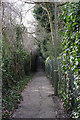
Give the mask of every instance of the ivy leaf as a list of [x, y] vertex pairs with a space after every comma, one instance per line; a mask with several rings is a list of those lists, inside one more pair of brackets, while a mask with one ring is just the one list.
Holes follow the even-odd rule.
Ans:
[[74, 26], [77, 25], [76, 21], [75, 23], [71, 24]]

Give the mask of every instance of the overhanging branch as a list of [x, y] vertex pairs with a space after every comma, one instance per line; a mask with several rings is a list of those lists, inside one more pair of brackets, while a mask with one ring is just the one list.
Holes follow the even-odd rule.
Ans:
[[[45, 3], [49, 3], [54, 5], [54, 2], [38, 2], [32, 1], [34, 2], [29, 2], [25, 1], [25, 3], [30, 4], [40, 4]], [[64, 3], [60, 2], [62, 3], [57, 4], [57, 7], [62, 6], [70, 2], [62, 2]]]

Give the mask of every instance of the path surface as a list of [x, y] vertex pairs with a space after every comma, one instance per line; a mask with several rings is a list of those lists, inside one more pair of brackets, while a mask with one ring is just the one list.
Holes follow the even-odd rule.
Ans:
[[63, 108], [62, 103], [59, 98], [54, 96], [52, 98], [51, 94], [54, 94], [53, 90], [54, 91], [52, 86], [48, 78], [47, 78], [42, 70], [40, 70], [37, 72], [36, 73], [33, 78], [29, 83], [27, 87], [26, 87], [22, 93], [23, 99], [19, 105], [18, 110], [17, 108], [14, 114], [13, 113], [13, 118], [66, 118], [66, 115]]

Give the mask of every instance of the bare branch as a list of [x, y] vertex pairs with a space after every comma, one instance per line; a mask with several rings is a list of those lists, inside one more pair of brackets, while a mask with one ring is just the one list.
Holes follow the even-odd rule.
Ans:
[[[25, 0], [25, 3], [30, 4], [40, 4], [45, 3], [49, 3], [54, 5], [54, 2], [37, 2], [33, 1], [35, 2], [29, 2], [31, 1], [27, 2]], [[65, 2], [57, 4], [57, 7], [62, 6], [70, 2]]]

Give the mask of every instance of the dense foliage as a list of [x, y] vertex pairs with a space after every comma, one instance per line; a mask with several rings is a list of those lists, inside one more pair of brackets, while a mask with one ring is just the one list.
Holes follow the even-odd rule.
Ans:
[[[31, 79], [33, 75], [32, 73], [30, 76], [24, 76], [23, 78], [16, 82], [16, 85], [12, 85], [11, 89], [7, 89], [6, 93], [3, 94], [3, 98], [2, 103], [3, 104], [2, 107], [3, 107], [2, 112], [2, 116], [4, 120], [4, 118], [7, 119], [11, 118], [12, 114], [13, 114], [14, 110], [18, 108], [18, 104], [19, 104], [21, 100], [23, 100], [22, 96], [21, 95], [22, 92], [25, 87]], [[4, 88], [3, 89], [4, 91]]]
[[7, 118], [11, 117], [12, 112], [18, 107], [18, 104], [22, 98], [21, 95], [21, 93], [25, 86], [29, 81], [32, 77], [32, 72], [36, 70], [35, 63], [36, 65], [36, 57], [37, 52], [34, 51], [33, 44], [35, 42], [31, 40], [33, 40], [32, 36], [29, 36], [27, 30], [27, 29], [23, 24], [22, 22], [23, 18], [23, 7], [19, 8], [17, 3], [3, 2], [2, 5], [2, 37], [2, 43], [1, 42], [0, 45], [2, 44], [2, 62], [1, 61], [2, 69], [2, 117], [7, 119]]
[[[37, 40], [36, 41], [38, 42], [36, 42], [39, 48], [39, 50], [43, 58], [45, 59], [49, 56], [54, 56], [54, 48], [51, 38], [51, 31], [49, 19], [47, 12], [40, 6], [42, 5], [35, 5], [33, 12], [33, 14], [38, 23], [37, 27], [36, 28], [36, 36]], [[54, 25], [54, 13], [53, 4], [48, 4], [49, 6], [50, 11], [51, 9], [53, 23]], [[42, 6], [45, 7], [45, 5], [43, 2]]]
[[[39, 5], [35, 5], [33, 12], [33, 14], [35, 18], [39, 23], [42, 27], [44, 27], [47, 32], [48, 32], [52, 31], [50, 29], [50, 25], [48, 16], [46, 11]], [[53, 15], [52, 18], [54, 21], [54, 10], [52, 5], [50, 3], [49, 5], [50, 9]], [[44, 2], [42, 5], [45, 7], [45, 6]]]
[[[59, 30], [61, 35], [62, 41], [61, 48], [62, 46], [62, 52], [58, 57], [58, 73], [59, 77], [58, 86], [58, 94], [62, 97], [64, 102], [64, 106], [67, 110], [69, 113], [71, 118], [79, 118], [80, 116], [80, 35], [79, 31], [80, 27], [80, 15], [79, 17], [80, 11], [80, 2], [78, 3], [68, 3], [60, 8], [61, 10], [59, 16], [61, 25], [59, 26]], [[54, 60], [48, 57], [46, 60], [45, 64], [45, 68], [46, 72], [48, 75], [48, 77], [52, 78], [53, 76], [53, 83], [54, 81]]]
[[[73, 118], [79, 118], [80, 116], [80, 29], [80, 2], [76, 3], [67, 3], [61, 7], [60, 8], [58, 7], [59, 11], [60, 10], [57, 17], [59, 16], [58, 25], [56, 29], [57, 35], [57, 47], [56, 45], [57, 51], [57, 55], [58, 81], [58, 92], [59, 96], [63, 99], [64, 103], [64, 106], [69, 113], [72, 119]], [[19, 103], [21, 99], [21, 94], [20, 94], [24, 87], [27, 83], [30, 78], [28, 76], [32, 69], [34, 72], [34, 70], [36, 63], [35, 59], [38, 57], [35, 55], [30, 54], [24, 49], [23, 42], [23, 35], [25, 27], [21, 24], [16, 24], [14, 25], [8, 21], [10, 23], [3, 24], [2, 33], [3, 31], [2, 50], [2, 72], [3, 86], [2, 84], [3, 91], [2, 89], [3, 95], [3, 118], [8, 118], [10, 114], [11, 116], [13, 110], [17, 107], [17, 103]], [[39, 47], [39, 52], [41, 56], [45, 59], [45, 71], [48, 76], [48, 77], [52, 79], [52, 84], [54, 85], [55, 78], [54, 69], [55, 63], [54, 58], [55, 54], [53, 41], [51, 40], [51, 36], [50, 32], [51, 32], [49, 17], [47, 13], [41, 6], [42, 5], [35, 5], [34, 11], [34, 15], [38, 23], [36, 29], [36, 42]], [[48, 4], [51, 11], [53, 24], [54, 24], [54, 9], [52, 4]], [[46, 7], [44, 2], [42, 7]], [[25, 79], [25, 75], [26, 73], [27, 77]], [[59, 33], [61, 34], [58, 34], [58, 28], [59, 29]], [[5, 13], [6, 9], [4, 12]]]
[[[15, 36], [15, 41], [13, 41], [13, 44], [9, 42], [9, 38], [10, 39], [9, 33], [6, 32], [6, 28], [3, 29], [3, 33], [2, 48], [2, 77], [3, 83], [2, 88], [3, 104], [3, 119], [5, 116], [5, 118], [9, 117], [9, 114], [10, 116], [12, 110], [17, 107], [17, 103], [19, 103], [21, 98], [20, 92], [22, 91], [24, 87], [27, 83], [29, 79], [28, 76], [26, 79], [25, 75], [29, 75], [30, 71], [30, 56], [28, 52], [23, 48], [22, 40], [23, 28], [21, 25], [16, 25], [13, 31]], [[25, 76], [25, 80], [24, 78]]]
[[[3, 40], [2, 42], [3, 46], [2, 50], [3, 48], [3, 52], [2, 56], [3, 54], [2, 61], [2, 73], [3, 85], [6, 89], [11, 87], [13, 85], [11, 84], [16, 84], [16, 80], [17, 81], [23, 77], [25, 73], [24, 68], [24, 63], [27, 57], [27, 65], [30, 65], [29, 64], [29, 54], [23, 49], [22, 45], [22, 41], [21, 34], [22, 34], [20, 30], [21, 30], [21, 27], [20, 26], [16, 26], [15, 30], [16, 32], [15, 50], [11, 51], [10, 50], [11, 46], [13, 49], [13, 46], [7, 45], [5, 47], [6, 42], [8, 38], [6, 38], [7, 36], [5, 32], [5, 36], [3, 33]], [[28, 66], [28, 70], [29, 68], [29, 66]]]
[[[60, 64], [62, 72], [65, 74], [66, 78], [66, 87], [67, 87], [66, 89], [60, 88], [60, 91], [59, 92], [64, 99], [65, 101], [66, 106], [68, 104], [69, 106], [68, 107], [71, 111], [71, 116], [74, 118], [76, 118], [80, 116], [80, 91], [79, 93], [80, 89], [80, 35], [79, 31], [80, 25], [80, 2], [78, 3], [68, 3], [64, 6], [62, 8], [62, 14], [60, 15], [61, 21], [64, 21], [64, 27], [62, 34], [63, 38], [62, 43], [62, 47], [63, 53], [62, 51], [61, 57], [62, 61], [61, 62], [61, 66]], [[62, 86], [64, 86], [64, 81], [61, 82]]]

